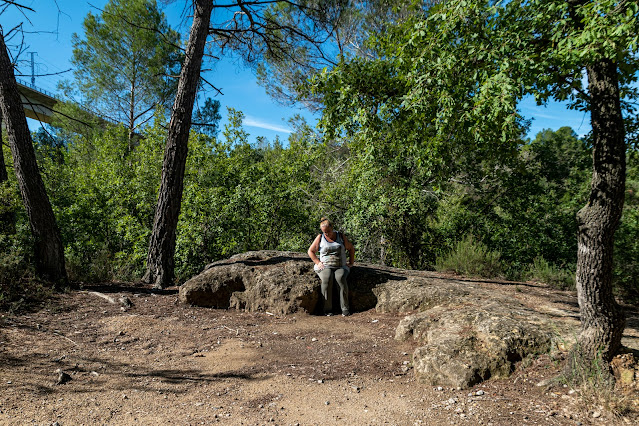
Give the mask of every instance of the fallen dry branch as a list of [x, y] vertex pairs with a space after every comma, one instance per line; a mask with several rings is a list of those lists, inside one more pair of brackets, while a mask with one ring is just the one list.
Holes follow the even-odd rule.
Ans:
[[94, 295], [104, 299], [108, 301], [109, 303], [114, 304], [117, 302], [111, 297], [105, 294], [95, 291], [88, 291], [90, 292], [86, 292], [86, 293]]

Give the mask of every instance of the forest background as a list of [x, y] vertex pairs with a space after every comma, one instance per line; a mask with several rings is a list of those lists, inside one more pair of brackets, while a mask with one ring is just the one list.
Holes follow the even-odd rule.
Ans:
[[[351, 134], [314, 129], [298, 116], [290, 121], [294, 130], [286, 140], [259, 138], [252, 143], [242, 125], [242, 111], [228, 110], [228, 125], [218, 130], [220, 104], [210, 103], [204, 125], [191, 128], [182, 207], [178, 224], [175, 258], [175, 284], [179, 284], [200, 271], [208, 263], [243, 251], [268, 249], [305, 251], [316, 233], [320, 216], [327, 216], [356, 244], [358, 260], [405, 268], [444, 270], [472, 276], [541, 281], [560, 288], [574, 288], [577, 246], [576, 213], [587, 202], [592, 168], [590, 136], [580, 138], [570, 127], [541, 131], [533, 140], [525, 137], [528, 124], [522, 119], [515, 150], [504, 155], [486, 156], [483, 151], [454, 150], [439, 162], [424, 162], [430, 156], [416, 151], [400, 131], [384, 141], [372, 141], [366, 132]], [[168, 123], [168, 105], [157, 100], [141, 125], [104, 126], [69, 102], [55, 123], [33, 134], [38, 163], [62, 235], [68, 275], [73, 282], [138, 281], [143, 275], [158, 194]], [[45, 289], [34, 276], [33, 242], [26, 213], [22, 204], [8, 146], [3, 140], [6, 180], [0, 184], [0, 303], [6, 306], [24, 303]], [[639, 151], [631, 139], [627, 145], [626, 197], [622, 221], [616, 235], [614, 257], [614, 283], [617, 294], [634, 303], [639, 297]], [[64, 89], [67, 96], [83, 89], [79, 83], [99, 74], [86, 63]], [[379, 56], [392, 47], [371, 38], [365, 49]], [[114, 112], [103, 103], [104, 93], [96, 92], [93, 106], [97, 112]], [[82, 42], [90, 37], [80, 34], [77, 62], [82, 62]], [[170, 92], [170, 79], [156, 93]], [[369, 31], [380, 23], [369, 21]], [[116, 6], [127, 1], [111, 1]]]

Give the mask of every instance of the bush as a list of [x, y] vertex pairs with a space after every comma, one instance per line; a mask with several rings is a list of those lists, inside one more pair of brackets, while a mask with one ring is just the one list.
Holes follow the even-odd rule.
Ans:
[[0, 310], [9, 310], [16, 311], [45, 300], [51, 296], [51, 290], [45, 286], [35, 278], [32, 263], [26, 253], [31, 247], [16, 235], [8, 235], [0, 233]]
[[560, 268], [555, 265], [548, 262], [542, 257], [537, 257], [529, 267], [526, 272], [525, 277], [528, 280], [544, 283], [554, 288], [565, 290], [574, 290], [576, 286], [575, 277], [576, 273], [573, 268]]
[[87, 253], [79, 253], [76, 247], [67, 247], [66, 254], [66, 268], [70, 281], [75, 282], [98, 282], [121, 281], [134, 281], [139, 280], [143, 273], [144, 259], [139, 256], [136, 252], [122, 251], [113, 253], [103, 242], [94, 246], [86, 245]]
[[635, 178], [634, 180], [629, 180], [627, 184], [626, 202], [621, 223], [615, 235], [615, 241], [613, 283], [616, 294], [626, 302], [631, 303], [639, 303], [639, 195], [639, 179]]
[[28, 264], [25, 260], [22, 251], [19, 247], [15, 247], [9, 242], [9, 238], [5, 235], [0, 234], [0, 246], [3, 250], [0, 250], [0, 305], [4, 305], [14, 300], [19, 293], [19, 283], [24, 277], [29, 275], [30, 268]]
[[471, 234], [457, 243], [454, 249], [447, 254], [441, 257], [437, 257], [435, 265], [436, 270], [442, 272], [453, 272], [460, 275], [473, 277], [490, 278], [502, 277], [502, 265], [499, 252], [491, 251], [480, 241], [476, 241]]

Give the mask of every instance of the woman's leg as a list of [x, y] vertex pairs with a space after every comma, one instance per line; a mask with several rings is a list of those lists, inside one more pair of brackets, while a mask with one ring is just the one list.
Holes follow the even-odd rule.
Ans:
[[342, 267], [335, 270], [335, 281], [339, 284], [341, 310], [344, 315], [350, 315], [348, 296], [348, 290], [347, 277], [350, 271]]
[[333, 276], [334, 276], [333, 272], [330, 267], [326, 267], [317, 273], [321, 280], [321, 293], [324, 300], [324, 304], [323, 308], [324, 314], [332, 313], [332, 298]]

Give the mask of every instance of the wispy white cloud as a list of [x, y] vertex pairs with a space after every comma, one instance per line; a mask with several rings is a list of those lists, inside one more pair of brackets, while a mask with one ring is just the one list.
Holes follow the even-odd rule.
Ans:
[[250, 127], [253, 127], [289, 134], [293, 131], [286, 127], [280, 125], [267, 122], [251, 116], [246, 115], [243, 120], [243, 125]]
[[540, 113], [531, 109], [524, 109], [527, 110], [527, 111], [525, 115], [526, 118], [549, 119], [547, 120], [563, 120], [563, 117], [556, 115], [546, 114]]
[[582, 111], [570, 110], [565, 102], [549, 101], [544, 105], [538, 106], [532, 96], [527, 96], [520, 102], [518, 106], [525, 119], [533, 119], [528, 134], [529, 137], [533, 137], [540, 131], [544, 129], [551, 129], [556, 130], [560, 127], [565, 126], [571, 127], [581, 138], [591, 130], [590, 125], [589, 114]]

